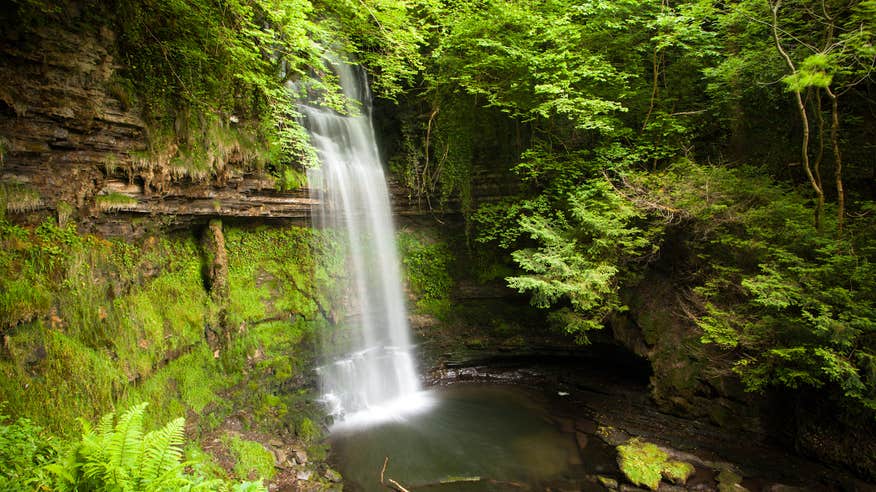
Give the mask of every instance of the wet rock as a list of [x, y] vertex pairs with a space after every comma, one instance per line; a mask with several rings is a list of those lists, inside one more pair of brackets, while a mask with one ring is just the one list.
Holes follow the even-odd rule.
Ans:
[[669, 484], [662, 481], [658, 488], [658, 492], [686, 492], [687, 490], [685, 487], [677, 485]]
[[807, 489], [803, 487], [792, 486], [783, 484], [772, 484], [767, 490], [770, 492], [805, 492]]
[[308, 457], [306, 452], [302, 449], [295, 449], [294, 452], [295, 458], [297, 463], [300, 464], [306, 464], [308, 461]]
[[716, 479], [719, 483], [728, 485], [737, 484], [741, 483], [743, 477], [731, 469], [729, 468], [723, 468], [719, 473]]
[[720, 471], [717, 477], [719, 492], [744, 492], [748, 490], [740, 484], [743, 477], [731, 469], [729, 468], [725, 468]]
[[626, 484], [621, 484], [619, 488], [620, 492], [649, 492], [645, 489]]
[[296, 479], [300, 481], [309, 481], [313, 474], [313, 470], [302, 469], [304, 470], [299, 470], [296, 474]]
[[607, 489], [616, 490], [618, 489], [618, 482], [616, 479], [601, 475], [598, 475], [597, 478], [600, 484], [607, 488]]
[[323, 477], [327, 480], [331, 482], [338, 483], [342, 481], [342, 477], [340, 473], [335, 470], [331, 468], [326, 468], [323, 473]]
[[623, 430], [608, 426], [599, 426], [596, 433], [603, 441], [612, 446], [617, 446], [626, 442], [630, 439], [630, 435]]
[[272, 450], [275, 458], [275, 465], [281, 468], [285, 468], [288, 467], [288, 457], [285, 451], [281, 448], [276, 448]]

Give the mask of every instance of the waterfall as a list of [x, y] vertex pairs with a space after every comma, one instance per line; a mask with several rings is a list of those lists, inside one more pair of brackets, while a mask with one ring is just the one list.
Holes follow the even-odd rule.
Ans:
[[321, 168], [308, 170], [308, 181], [320, 198], [312, 213], [321, 227], [340, 231], [344, 237], [350, 281], [349, 292], [353, 327], [350, 346], [345, 348], [344, 355], [317, 368], [323, 398], [336, 420], [335, 428], [366, 425], [370, 423], [400, 418], [405, 414], [428, 406], [428, 399], [422, 392], [413, 357], [387, 186], [376, 143], [371, 114], [371, 99], [364, 72], [358, 67], [339, 65], [335, 67], [345, 97], [361, 106], [355, 115], [342, 115], [330, 109], [305, 105], [301, 106], [304, 122], [320, 158]]

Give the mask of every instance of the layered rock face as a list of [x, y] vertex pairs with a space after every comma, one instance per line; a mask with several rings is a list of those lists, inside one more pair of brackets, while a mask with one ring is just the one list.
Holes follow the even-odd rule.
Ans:
[[[148, 153], [148, 127], [114, 75], [120, 66], [112, 53], [116, 35], [106, 27], [81, 26], [72, 28], [42, 27], [24, 31], [6, 30], [0, 37], [0, 176], [7, 213], [25, 222], [28, 214], [73, 216], [99, 233], [128, 235], [138, 233], [129, 223], [133, 217], [161, 216], [166, 224], [186, 225], [193, 221], [204, 222], [211, 217], [276, 219], [301, 224], [307, 223], [314, 199], [306, 188], [279, 192], [273, 176], [247, 168], [233, 151], [210, 172], [200, 176], [176, 172], [163, 157]], [[394, 215], [413, 218], [456, 213], [458, 203], [428, 204], [411, 197], [404, 186], [390, 182]], [[475, 199], [491, 200], [503, 193], [499, 179], [479, 179]]]
[[[7, 32], [0, 42], [0, 135], [3, 151], [0, 179], [6, 188], [7, 208], [10, 214], [38, 211], [52, 212], [70, 208], [82, 219], [97, 225], [119, 223], [111, 216], [115, 214], [250, 217], [276, 217], [304, 221], [312, 204], [305, 189], [282, 193], [276, 191], [274, 180], [267, 176], [236, 169], [232, 158], [220, 165], [221, 172], [197, 179], [187, 176], [174, 176], [167, 167], [144, 161], [148, 129], [135, 108], [129, 107], [113, 76], [117, 66], [111, 51], [115, 35], [106, 28], [73, 32], [55, 28], [41, 28], [25, 33]], [[111, 195], [117, 199], [104, 201], [98, 197]]]

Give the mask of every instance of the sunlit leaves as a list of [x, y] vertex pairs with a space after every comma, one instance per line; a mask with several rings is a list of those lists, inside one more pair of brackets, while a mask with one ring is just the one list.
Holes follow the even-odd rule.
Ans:
[[647, 249], [649, 242], [644, 232], [633, 224], [640, 215], [632, 205], [616, 194], [605, 180], [593, 180], [569, 195], [569, 212], [550, 215], [535, 214], [522, 216], [519, 221], [520, 232], [538, 245], [512, 251], [512, 257], [525, 274], [507, 278], [508, 286], [531, 295], [532, 304], [545, 309], [560, 303], [567, 303], [572, 307], [554, 316], [554, 322], [562, 321], [564, 330], [578, 335], [580, 339], [587, 340], [583, 331], [601, 327], [604, 317], [622, 307], [618, 295], [621, 271], [630, 259], [643, 254]]

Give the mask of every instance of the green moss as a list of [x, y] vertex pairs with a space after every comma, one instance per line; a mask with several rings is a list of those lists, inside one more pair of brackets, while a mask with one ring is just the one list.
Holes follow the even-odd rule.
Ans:
[[31, 283], [28, 279], [16, 279], [0, 278], [0, 327], [11, 327], [23, 322], [30, 321], [42, 314], [48, 312], [51, 302], [50, 294], [43, 285]]
[[619, 467], [624, 474], [633, 484], [645, 486], [656, 491], [662, 478], [661, 472], [663, 464], [667, 461], [668, 455], [653, 444], [635, 438], [617, 447], [619, 455], [618, 460]]
[[661, 473], [666, 480], [678, 485], [683, 485], [695, 472], [695, 468], [689, 463], [677, 461], [667, 461], [663, 466]]
[[446, 317], [449, 311], [449, 297], [453, 282], [450, 272], [450, 266], [454, 257], [447, 244], [441, 241], [431, 240], [423, 234], [409, 231], [400, 231], [397, 235], [397, 239], [406, 283], [414, 295], [418, 298], [416, 306], [419, 311], [437, 316], [441, 318]]
[[95, 202], [99, 210], [104, 211], [112, 211], [127, 210], [135, 207], [138, 203], [138, 199], [116, 192], [112, 192], [104, 195], [100, 195], [95, 198]]
[[124, 391], [126, 379], [107, 352], [88, 347], [80, 341], [65, 334], [37, 323], [22, 326], [13, 334], [5, 336], [9, 359], [0, 359], [0, 400], [8, 401], [8, 408], [13, 415], [26, 415], [43, 425], [50, 431], [68, 436], [77, 429], [77, 418], [94, 418], [111, 409], [116, 397]]
[[131, 389], [126, 401], [128, 405], [142, 401], [149, 402], [152, 410], [149, 417], [160, 423], [176, 415], [185, 415], [189, 411], [200, 413], [209, 405], [220, 401], [219, 392], [235, 382], [235, 377], [226, 375], [206, 344], [199, 344], [196, 349], [175, 359], [166, 366], [158, 370], [137, 387]]
[[656, 491], [662, 478], [666, 479], [682, 486], [694, 472], [694, 467], [687, 463], [676, 461], [668, 461], [668, 454], [655, 445], [636, 438], [632, 438], [624, 444], [617, 446], [619, 467], [624, 474], [633, 484], [645, 486]]
[[234, 472], [240, 479], [256, 479], [260, 478], [269, 479], [273, 477], [275, 473], [274, 464], [274, 457], [272, 453], [263, 447], [260, 443], [243, 439], [237, 435], [227, 434], [222, 439], [223, 444], [228, 448], [235, 460], [234, 468]]
[[305, 173], [298, 169], [292, 167], [286, 166], [278, 173], [277, 186], [280, 190], [293, 190], [302, 188], [307, 186], [307, 178]]
[[310, 340], [317, 326], [326, 326], [321, 307], [331, 310], [334, 294], [316, 294], [310, 272], [320, 271], [329, 280], [337, 277], [337, 266], [317, 260], [321, 247], [332, 251], [331, 241], [311, 243], [315, 235], [301, 228], [280, 229], [230, 230], [226, 245], [229, 256], [232, 297], [228, 318], [233, 320], [230, 343], [215, 352], [206, 342], [204, 330], [216, 322], [217, 309], [206, 290], [202, 273], [203, 254], [195, 237], [145, 238], [139, 245], [78, 234], [74, 226], [58, 227], [52, 219], [35, 228], [17, 227], [0, 218], [0, 315], [6, 350], [0, 361], [0, 401], [7, 400], [10, 414], [28, 416], [51, 431], [70, 436], [79, 430], [77, 417], [93, 419], [119, 405], [151, 402], [150, 424], [157, 425], [182, 415], [202, 414], [196, 422], [201, 430], [216, 429], [235, 408], [246, 408], [257, 425], [299, 429], [291, 414], [317, 419], [319, 414], [286, 393], [292, 380], [300, 384], [304, 365], [312, 358]]

